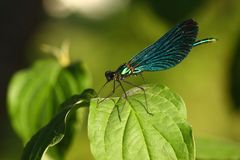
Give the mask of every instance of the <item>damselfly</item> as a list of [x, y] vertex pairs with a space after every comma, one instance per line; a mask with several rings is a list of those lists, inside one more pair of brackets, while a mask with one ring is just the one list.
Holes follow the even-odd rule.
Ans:
[[[168, 69], [175, 66], [181, 62], [188, 54], [193, 47], [206, 43], [213, 42], [217, 40], [213, 38], [208, 38], [200, 40], [196, 40], [197, 35], [198, 31], [198, 24], [194, 20], [190, 19], [177, 25], [164, 35], [161, 38], [151, 45], [144, 49], [127, 62], [118, 67], [115, 71], [105, 71], [106, 82], [100, 90], [99, 94], [105, 85], [111, 81], [113, 81], [113, 90], [106, 98], [111, 96], [120, 85], [127, 99], [127, 95], [122, 83], [123, 82], [136, 87], [140, 88], [144, 92], [146, 104], [147, 105], [146, 95], [144, 89], [125, 80], [128, 77], [134, 75], [141, 75], [142, 72], [147, 71], [159, 71]], [[116, 82], [118, 83], [116, 86]]]

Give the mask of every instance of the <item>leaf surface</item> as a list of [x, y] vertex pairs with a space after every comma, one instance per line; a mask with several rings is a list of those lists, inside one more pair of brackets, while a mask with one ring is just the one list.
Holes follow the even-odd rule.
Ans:
[[[186, 121], [186, 109], [184, 103], [180, 97], [165, 86], [149, 85], [144, 86], [147, 98], [147, 107], [146, 105], [144, 95], [142, 90], [138, 88], [133, 88], [127, 92], [128, 98], [116, 98], [106, 99], [100, 103], [96, 99], [91, 102], [88, 125], [89, 136], [92, 153], [96, 159], [104, 160], [109, 159], [128, 160], [126, 159], [147, 160], [149, 159], [154, 160], [164, 159], [165, 160], [194, 160], [194, 145], [191, 126]], [[154, 115], [149, 114], [147, 111], [148, 111]]]
[[[8, 91], [8, 110], [12, 125], [14, 129], [18, 135], [22, 140], [24, 144], [41, 128], [46, 125], [61, 108], [60, 104], [73, 95], [81, 93], [84, 89], [90, 86], [90, 77], [87, 73], [85, 68], [83, 64], [79, 62], [70, 65], [65, 67], [61, 66], [57, 61], [53, 60], [42, 60], [34, 63], [33, 66], [18, 72], [14, 75], [10, 83]], [[70, 124], [68, 130], [65, 136], [65, 139], [57, 147], [55, 151], [51, 148], [51, 152], [56, 152], [58, 153], [53, 153], [54, 159], [62, 159], [63, 156], [68, 147], [71, 142], [72, 134], [73, 136], [74, 129]], [[72, 116], [71, 124], [72, 123], [76, 122], [74, 116]]]
[[43, 155], [43, 154], [47, 149], [48, 147], [53, 146], [60, 142], [63, 138], [65, 136], [66, 130], [67, 125], [69, 125], [69, 120], [70, 118], [78, 108], [86, 106], [89, 106], [90, 102], [90, 98], [94, 97], [95, 96], [95, 92], [91, 89], [86, 89], [81, 95], [77, 95], [72, 97], [62, 104], [61, 111], [57, 113], [55, 117], [45, 126], [36, 133], [27, 144], [24, 149], [22, 156], [22, 160], [40, 160]]

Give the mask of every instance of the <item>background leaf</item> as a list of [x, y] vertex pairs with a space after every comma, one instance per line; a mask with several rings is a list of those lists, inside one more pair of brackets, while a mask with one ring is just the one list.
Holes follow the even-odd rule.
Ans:
[[[83, 64], [79, 62], [70, 65], [66, 67], [62, 67], [57, 61], [53, 60], [44, 60], [40, 61], [37, 61], [31, 68], [23, 70], [15, 74], [11, 81], [8, 92], [8, 108], [11, 119], [12, 126], [25, 144], [37, 130], [46, 125], [49, 121], [60, 109], [60, 104], [64, 102], [68, 98], [75, 94], [81, 93], [85, 88], [89, 87], [90, 83], [90, 79]], [[62, 141], [63, 144], [59, 144], [56, 150], [52, 150], [52, 156], [54, 155], [56, 159], [62, 159], [64, 153], [70, 144], [74, 129], [71, 125], [68, 125], [66, 136], [66, 142]], [[73, 123], [76, 117], [72, 116], [72, 120], [68, 120]]]
[[153, 115], [147, 114], [145, 106], [145, 101], [143, 91], [137, 88], [133, 88], [127, 92], [129, 102], [122, 98], [117, 98], [107, 99], [99, 104], [94, 99], [91, 103], [89, 118], [89, 125], [88, 127], [91, 149], [95, 159], [132, 159], [142, 159], [146, 160], [148, 159], [181, 160], [190, 160], [194, 159], [194, 145], [191, 126], [186, 121], [186, 109], [184, 103], [180, 97], [164, 86], [150, 85], [144, 87], [146, 92], [148, 105], [148, 109]]
[[229, 140], [213, 139], [209, 139], [204, 138], [206, 139], [196, 139], [196, 147], [197, 155], [196, 153], [197, 160], [236, 160], [240, 159], [240, 143], [234, 142]]
[[78, 95], [72, 97], [62, 104], [61, 109], [61, 111], [57, 113], [55, 117], [44, 127], [35, 134], [27, 144], [23, 151], [22, 160], [40, 160], [42, 156], [45, 151], [49, 146], [53, 146], [61, 141], [65, 134], [66, 128], [68, 124], [69, 126], [69, 119], [72, 114], [73, 113], [80, 107], [89, 106], [90, 101], [90, 97], [91, 98], [95, 96], [95, 91], [91, 89], [89, 89], [84, 91], [81, 95], [76, 96]]

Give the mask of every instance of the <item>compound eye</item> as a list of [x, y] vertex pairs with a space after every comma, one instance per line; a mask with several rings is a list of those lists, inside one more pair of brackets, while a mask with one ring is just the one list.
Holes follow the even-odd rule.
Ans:
[[115, 73], [110, 71], [106, 71], [105, 74], [105, 78], [106, 76], [107, 81], [109, 81], [113, 80], [114, 76]]
[[105, 74], [106, 77], [108, 75], [112, 72], [110, 71], [106, 71]]

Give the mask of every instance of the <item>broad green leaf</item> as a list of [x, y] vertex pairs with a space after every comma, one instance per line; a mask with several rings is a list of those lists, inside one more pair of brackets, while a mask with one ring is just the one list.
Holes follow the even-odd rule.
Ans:
[[[144, 86], [147, 98], [147, 107], [145, 104], [145, 98], [142, 90], [138, 88], [133, 88], [127, 92], [128, 100], [124, 98], [114, 98], [106, 99], [99, 103], [100, 98], [91, 101], [89, 118], [88, 123], [88, 127], [91, 150], [96, 160], [110, 160], [114, 159], [123, 160], [149, 160], [147, 159], [156, 160], [162, 159], [165, 160], [193, 160], [195, 156], [195, 150], [191, 126], [186, 122], [186, 109], [184, 103], [180, 97], [165, 86], [149, 85]], [[153, 115], [147, 113], [147, 110], [153, 114]]]
[[[42, 60], [36, 62], [31, 68], [25, 69], [16, 73], [11, 80], [8, 92], [8, 110], [11, 120], [12, 126], [23, 141], [25, 143], [31, 138], [34, 133], [42, 127], [46, 125], [49, 121], [61, 108], [61, 104], [68, 98], [75, 94], [81, 93], [85, 88], [89, 87], [90, 83], [90, 79], [88, 75], [84, 66], [80, 63], [75, 63], [65, 67], [63, 67], [58, 63], [54, 60]], [[68, 140], [62, 144], [58, 144], [58, 152], [63, 154], [71, 140], [73, 129], [69, 124], [69, 131], [66, 136]], [[74, 122], [74, 116], [72, 116], [71, 122]]]
[[72, 97], [62, 104], [61, 109], [46, 126], [39, 130], [31, 139], [27, 144], [24, 149], [22, 157], [22, 160], [40, 160], [43, 155], [44, 152], [46, 151], [48, 147], [53, 146], [60, 142], [64, 136], [66, 131], [66, 127], [69, 125], [69, 120], [76, 110], [80, 108], [80, 107], [89, 106], [90, 102], [90, 98], [93, 98], [95, 95], [95, 91], [91, 89], [86, 89], [81, 95], [75, 96]]
[[240, 158], [240, 142], [233, 142], [233, 141], [217, 139], [216, 138], [214, 139], [196, 139], [196, 159], [199, 160], [239, 160]]

